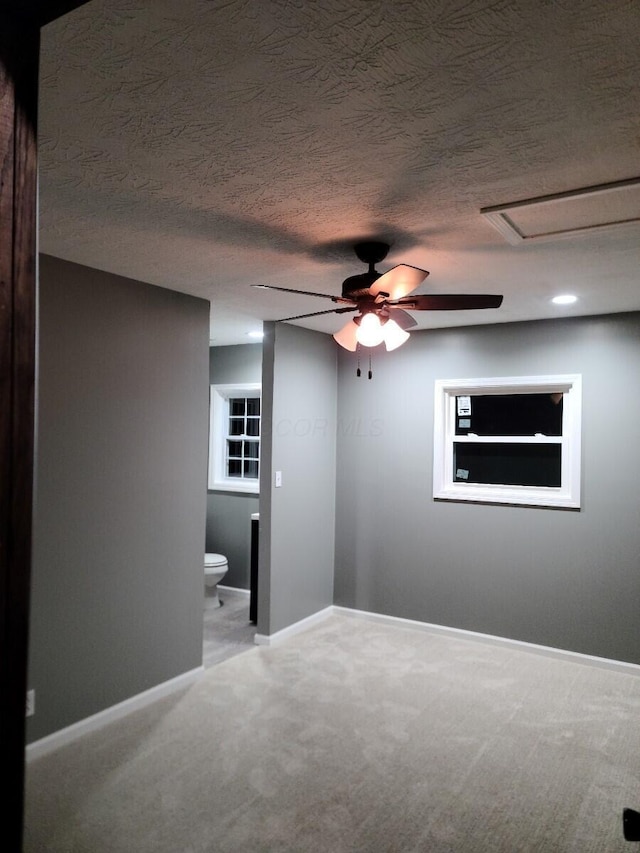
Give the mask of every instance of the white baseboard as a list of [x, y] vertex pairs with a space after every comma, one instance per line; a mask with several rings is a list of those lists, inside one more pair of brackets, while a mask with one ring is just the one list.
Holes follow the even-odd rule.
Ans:
[[553, 658], [617, 671], [636, 676], [640, 676], [640, 665], [632, 663], [599, 657], [562, 649], [535, 644], [522, 641], [429, 623], [333, 605], [332, 611], [336, 614], [420, 630], [449, 636], [501, 646], [505, 646]]
[[204, 666], [194, 669], [106, 709], [100, 712], [27, 745], [26, 750], [26, 757], [27, 761], [43, 756], [75, 740], [81, 736], [96, 730], [160, 699], [192, 684], [204, 673]]
[[[640, 665], [486, 634], [398, 617], [333, 605], [315, 613], [271, 635], [255, 634], [255, 644], [263, 646], [271, 646], [304, 631], [334, 614], [445, 635], [461, 639], [507, 647], [548, 657], [606, 669], [640, 677]], [[26, 746], [26, 757], [27, 761], [43, 756], [83, 735], [98, 729], [183, 688], [187, 687], [198, 679], [206, 670], [201, 666], [102, 711], [32, 743]]]
[[334, 607], [330, 606], [309, 616], [271, 635], [255, 634], [254, 641], [257, 645], [268, 646], [273, 645], [281, 641], [304, 631], [319, 622], [323, 621], [332, 615], [334, 611]]

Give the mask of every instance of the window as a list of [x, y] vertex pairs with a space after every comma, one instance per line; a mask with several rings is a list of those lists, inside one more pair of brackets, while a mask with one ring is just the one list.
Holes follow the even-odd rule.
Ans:
[[209, 489], [242, 492], [259, 493], [261, 386], [256, 384], [237, 385], [211, 385], [210, 414]]
[[434, 498], [444, 499], [575, 508], [580, 508], [581, 406], [581, 378], [577, 375], [524, 377], [460, 380], [437, 380], [435, 388], [434, 455]]

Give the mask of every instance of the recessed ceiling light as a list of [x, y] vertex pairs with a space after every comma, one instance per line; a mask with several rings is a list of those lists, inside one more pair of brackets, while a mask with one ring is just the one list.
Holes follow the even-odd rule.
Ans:
[[555, 304], [560, 305], [567, 305], [575, 303], [577, 301], [577, 297], [574, 295], [568, 294], [564, 294], [553, 297], [551, 301]]
[[249, 337], [257, 339], [263, 339], [264, 335], [264, 331], [251, 331], [247, 333]]

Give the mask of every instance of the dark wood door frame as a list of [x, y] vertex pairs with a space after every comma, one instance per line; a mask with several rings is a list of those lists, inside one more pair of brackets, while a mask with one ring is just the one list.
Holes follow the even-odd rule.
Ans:
[[25, 721], [31, 551], [34, 438], [34, 404], [37, 241], [37, 120], [39, 41], [41, 26], [85, 3], [72, 0], [6, 0], [0, 11], [0, 484], [0, 724], [0, 781], [3, 792], [0, 837], [2, 849], [17, 853], [22, 849], [24, 797]]

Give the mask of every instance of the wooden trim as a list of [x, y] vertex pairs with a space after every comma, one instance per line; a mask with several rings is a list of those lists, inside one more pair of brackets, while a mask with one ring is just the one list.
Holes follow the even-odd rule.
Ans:
[[22, 849], [24, 798], [25, 724], [33, 492], [37, 229], [37, 118], [40, 27], [85, 3], [66, 0], [7, 0], [0, 10], [0, 484], [0, 687], [0, 784], [3, 791], [0, 838], [2, 849], [17, 853]]
[[20, 24], [1, 16], [0, 21], [0, 364], [0, 480], [2, 484], [0, 503], [0, 719], [0, 780], [5, 794], [2, 800], [2, 847], [13, 852], [21, 849], [24, 790], [25, 706], [29, 609], [33, 472], [35, 341], [37, 181], [36, 162], [36, 119], [38, 87], [39, 26]]

